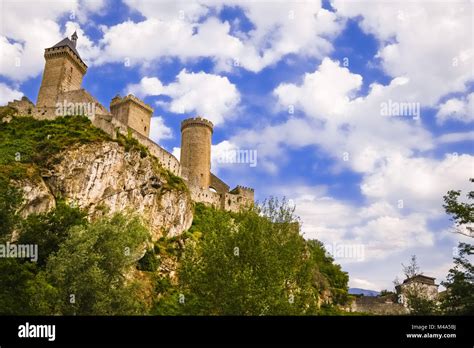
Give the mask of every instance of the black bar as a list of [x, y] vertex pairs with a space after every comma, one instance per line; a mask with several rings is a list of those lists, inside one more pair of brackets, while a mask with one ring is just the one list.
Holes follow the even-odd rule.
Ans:
[[[453, 317], [439, 316], [423, 317], [411, 316], [311, 317], [77, 317], [9, 317], [0, 317], [0, 348], [18, 345], [98, 344], [103, 345], [107, 344], [136, 346], [146, 344], [190, 344], [194, 346], [201, 344], [215, 344], [219, 345], [236, 344], [282, 344], [288, 346], [307, 344], [351, 345], [358, 344], [409, 344], [419, 346], [428, 346], [447, 345], [451, 347], [462, 345], [472, 346], [473, 341], [472, 317]], [[55, 325], [55, 340], [51, 342], [46, 338], [18, 338], [19, 326], [28, 323], [38, 325]], [[407, 334], [456, 334], [456, 338], [407, 338]], [[414, 329], [411, 325], [417, 325], [418, 329]], [[426, 326], [424, 330], [418, 328]]]

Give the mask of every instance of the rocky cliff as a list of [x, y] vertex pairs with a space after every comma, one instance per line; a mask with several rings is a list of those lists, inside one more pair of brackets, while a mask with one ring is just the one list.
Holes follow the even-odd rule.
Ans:
[[138, 214], [149, 229], [153, 242], [163, 236], [171, 237], [179, 235], [190, 227], [192, 220], [192, 203], [188, 189], [182, 180], [160, 166], [159, 161], [144, 148], [134, 141], [123, 136], [114, 140], [93, 126], [84, 118], [65, 118], [52, 121], [39, 121], [29, 118], [20, 117], [3, 124], [0, 136], [3, 157], [1, 174], [8, 177], [23, 191], [24, 201], [20, 211], [23, 216], [52, 210], [60, 199], [84, 209], [91, 220], [106, 214], [117, 212], [128, 212]]
[[77, 145], [58, 154], [49, 160], [39, 177], [23, 179], [19, 186], [24, 190], [25, 204], [21, 211], [25, 215], [34, 212], [44, 212], [54, 207], [57, 199], [61, 198], [87, 211], [91, 219], [95, 218], [104, 214], [118, 212], [130, 212], [139, 214], [149, 228], [152, 235], [152, 240], [156, 240], [163, 235], [172, 236], [178, 235], [190, 227], [192, 220], [191, 203], [188, 192], [171, 187], [163, 171], [158, 169], [152, 157], [148, 156], [142, 158], [139, 151], [126, 152], [122, 146], [115, 142], [106, 142]]

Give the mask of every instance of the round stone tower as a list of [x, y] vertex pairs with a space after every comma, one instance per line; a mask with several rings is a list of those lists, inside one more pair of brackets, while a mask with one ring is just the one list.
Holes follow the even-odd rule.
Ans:
[[187, 179], [189, 184], [203, 188], [209, 189], [211, 177], [210, 173], [211, 159], [211, 142], [213, 130], [213, 124], [209, 121], [200, 117], [185, 119], [181, 124], [181, 151], [180, 160], [183, 177]]

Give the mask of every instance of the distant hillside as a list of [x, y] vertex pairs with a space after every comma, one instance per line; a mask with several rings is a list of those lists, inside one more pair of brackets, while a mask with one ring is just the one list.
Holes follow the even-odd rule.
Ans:
[[361, 294], [365, 296], [378, 296], [380, 293], [377, 291], [364, 289], [358, 288], [349, 288], [349, 294], [356, 295], [361, 295]]

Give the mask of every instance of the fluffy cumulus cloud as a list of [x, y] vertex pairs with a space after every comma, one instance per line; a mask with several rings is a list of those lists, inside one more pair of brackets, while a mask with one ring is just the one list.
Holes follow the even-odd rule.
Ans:
[[[147, 18], [139, 22], [128, 21], [108, 27], [103, 27], [103, 37], [100, 43], [103, 48], [103, 54], [97, 59], [97, 64], [128, 59], [131, 64], [141, 64], [168, 56], [177, 57], [183, 60], [199, 57], [208, 57], [216, 61], [216, 70], [228, 70], [235, 66], [239, 66], [256, 73], [265, 67], [277, 62], [286, 55], [292, 53], [318, 57], [322, 57], [333, 49], [329, 39], [339, 33], [343, 26], [335, 14], [322, 8], [320, 1], [295, 2], [277, 2], [269, 6], [267, 2], [237, 1], [216, 2], [205, 0], [173, 3], [169, 2], [155, 2], [127, 0], [129, 7]], [[223, 22], [210, 13], [217, 14], [225, 6], [239, 8], [253, 25], [253, 29], [245, 33], [238, 27], [234, 29], [229, 21]], [[160, 32], [159, 41], [155, 36]], [[129, 42], [135, 43], [132, 49]]]
[[441, 104], [438, 111], [436, 115], [437, 123], [442, 124], [448, 120], [454, 120], [459, 121], [465, 123], [469, 123], [474, 121], [474, 93], [470, 93], [466, 98], [452, 98]]
[[332, 118], [339, 117], [347, 115], [347, 108], [351, 96], [362, 86], [362, 77], [356, 74], [352, 74], [347, 68], [341, 67], [338, 62], [325, 58], [315, 72], [305, 74], [303, 84], [299, 85], [282, 83], [275, 89], [274, 93], [282, 105], [290, 106], [296, 104], [297, 107], [301, 107], [306, 114], [315, 117], [319, 117], [328, 120]]
[[467, 131], [469, 132], [465, 132], [447, 133], [442, 135], [437, 138], [437, 142], [440, 144], [449, 143], [453, 143], [467, 141], [474, 141], [474, 131]]
[[437, 2], [427, 2], [423, 1], [413, 2], [395, 2], [367, 3], [365, 7], [360, 1], [354, 2], [335, 0], [332, 4], [340, 16], [350, 18], [360, 18], [360, 26], [366, 32], [375, 36], [378, 40], [380, 45], [378, 56], [382, 68], [389, 75], [394, 77], [405, 76], [409, 78], [409, 83], [406, 87], [406, 96], [411, 95], [413, 99], [425, 105], [433, 106], [438, 102], [439, 98], [451, 92], [461, 92], [466, 90], [466, 83], [473, 78], [473, 71], [472, 67], [474, 56], [473, 40], [472, 21], [472, 8], [469, 0], [459, 1], [453, 3], [441, 1]]
[[3, 83], [0, 83], [0, 105], [3, 105], [15, 99], [20, 99], [23, 95], [23, 93], [17, 90], [11, 88], [7, 85]]
[[[302, 219], [302, 230], [306, 238], [321, 240], [333, 254], [339, 262], [344, 264], [358, 262], [367, 262], [385, 259], [390, 256], [415, 247], [432, 247], [435, 239], [434, 233], [428, 229], [426, 217], [415, 212], [404, 214], [404, 210], [385, 201], [378, 201], [363, 207], [346, 202], [342, 202], [325, 195], [314, 194], [309, 190], [304, 194], [291, 197], [296, 207], [296, 212]], [[348, 248], [345, 254], [337, 254], [337, 245]]]
[[205, 117], [217, 125], [221, 124], [226, 119], [235, 117], [236, 108], [240, 100], [240, 95], [235, 85], [230, 82], [227, 77], [201, 72], [198, 73], [188, 72], [184, 68], [176, 77], [176, 81], [164, 86], [158, 78], [143, 77], [139, 84], [132, 84], [127, 87], [128, 92], [142, 97], [164, 95], [168, 96], [172, 99], [170, 103], [163, 102], [159, 102], [172, 112], [181, 114], [195, 113], [199, 116]]
[[375, 171], [365, 176], [361, 184], [361, 191], [369, 198], [374, 200], [383, 199], [394, 204], [401, 200], [405, 208], [425, 213], [432, 218], [443, 213], [442, 204], [442, 196], [449, 190], [454, 188], [469, 191], [469, 184], [467, 177], [473, 170], [474, 157], [466, 154], [448, 154], [441, 160], [425, 158], [396, 156], [390, 158]]
[[[106, 5], [106, 1], [96, 0], [74, 0], [68, 1], [50, 0], [24, 1], [2, 0], [2, 25], [0, 31], [0, 74], [12, 80], [21, 82], [40, 74], [44, 65], [43, 53], [45, 47], [50, 47], [61, 40], [64, 36], [72, 34], [73, 27], [70, 23], [64, 33], [59, 23], [60, 18], [66, 16], [73, 21], [84, 22], [89, 14], [96, 11], [102, 11]], [[82, 52], [85, 48], [85, 57], [88, 58], [92, 45], [90, 41], [79, 41], [79, 48]], [[92, 52], [91, 57], [96, 57], [97, 52]], [[79, 24], [75, 25], [77, 29]]]
[[368, 95], [359, 97], [357, 93], [362, 83], [361, 76], [350, 72], [347, 68], [341, 67], [339, 63], [326, 58], [314, 72], [306, 74], [300, 84], [281, 84], [273, 91], [283, 111], [293, 107], [298, 117], [290, 117], [284, 122], [277, 125], [271, 125], [260, 131], [245, 131], [235, 137], [235, 142], [251, 144], [258, 147], [259, 152], [266, 163], [279, 159], [287, 148], [312, 145], [324, 151], [337, 160], [336, 166], [348, 166], [353, 170], [359, 172], [371, 172], [388, 157], [398, 154], [408, 156], [417, 151], [424, 151], [433, 148], [434, 142], [430, 133], [423, 128], [418, 118], [420, 114], [385, 116], [382, 111], [384, 105], [401, 100], [407, 80], [395, 77], [388, 85], [373, 84], [370, 88]]
[[165, 125], [163, 117], [159, 116], [155, 116], [151, 118], [150, 129], [150, 138], [155, 142], [159, 144], [161, 140], [168, 139], [172, 138], [172, 132], [171, 128], [170, 128]]

